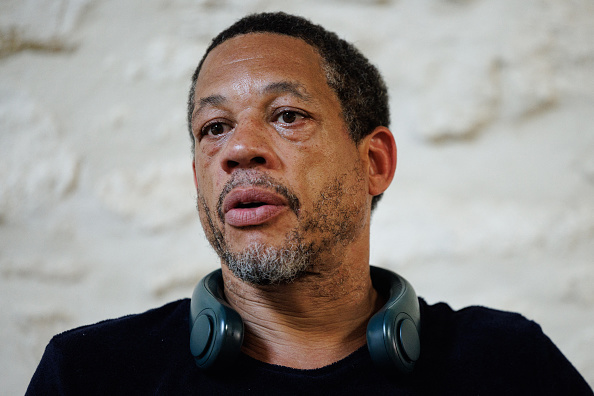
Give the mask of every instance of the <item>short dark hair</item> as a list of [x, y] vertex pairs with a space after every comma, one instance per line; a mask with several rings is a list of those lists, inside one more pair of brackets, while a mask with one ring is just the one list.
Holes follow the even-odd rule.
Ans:
[[[208, 54], [220, 44], [236, 36], [252, 33], [271, 33], [295, 37], [303, 40], [314, 48], [322, 59], [328, 85], [336, 94], [341, 105], [342, 114], [352, 139], [357, 144], [378, 126], [389, 126], [390, 119], [387, 88], [383, 79], [376, 67], [354, 46], [321, 26], [317, 25], [302, 17], [276, 12], [278, 13], [262, 13], [249, 15], [239, 20], [214, 38], [194, 72], [188, 100], [188, 125], [193, 146], [195, 142], [192, 132], [191, 119], [194, 108], [195, 85], [203, 64]], [[373, 209], [381, 195], [377, 195], [372, 202]]]

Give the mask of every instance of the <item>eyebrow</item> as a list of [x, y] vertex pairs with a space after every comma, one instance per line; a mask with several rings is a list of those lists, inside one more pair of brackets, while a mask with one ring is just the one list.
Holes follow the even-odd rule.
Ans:
[[[289, 94], [301, 100], [308, 102], [312, 101], [311, 95], [307, 91], [304, 86], [300, 83], [288, 81], [281, 81], [277, 82], [274, 82], [267, 85], [260, 91], [264, 94]], [[205, 97], [199, 99], [198, 104], [192, 114], [192, 120], [206, 107], [212, 106], [213, 107], [217, 107], [223, 105], [228, 99], [222, 95], [212, 95]]]
[[210, 96], [204, 97], [199, 100], [198, 104], [192, 113], [192, 120], [199, 113], [201, 112], [204, 107], [211, 106], [216, 107], [221, 105], [226, 102], [227, 99], [221, 95], [212, 95]]
[[311, 97], [303, 85], [304, 84], [294, 82], [286, 81], [281, 81], [279, 82], [275, 82], [268, 85], [263, 89], [263, 93], [267, 94], [270, 93], [287, 93], [292, 95], [302, 100], [307, 101], [311, 101]]

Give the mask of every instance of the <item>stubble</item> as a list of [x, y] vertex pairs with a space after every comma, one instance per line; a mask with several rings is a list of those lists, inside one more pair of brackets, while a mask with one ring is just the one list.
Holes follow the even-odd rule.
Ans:
[[361, 168], [355, 168], [355, 182], [347, 183], [354, 175], [345, 173], [338, 176], [324, 185], [313, 205], [311, 213], [300, 210], [301, 202], [291, 190], [271, 177], [259, 171], [249, 170], [236, 173], [224, 187], [219, 197], [216, 212], [221, 224], [224, 224], [224, 218], [221, 214], [220, 207], [225, 195], [234, 188], [240, 186], [258, 186], [269, 188], [287, 199], [290, 209], [297, 215], [298, 222], [296, 227], [287, 231], [284, 241], [279, 245], [269, 245], [255, 241], [240, 251], [232, 251], [229, 247], [222, 228], [215, 223], [213, 210], [209, 207], [204, 197], [198, 191], [197, 204], [204, 230], [208, 240], [222, 261], [238, 279], [256, 285], [269, 285], [289, 283], [313, 273], [315, 268], [322, 268], [327, 253], [341, 246], [345, 246], [358, 236], [364, 224], [366, 205], [361, 203], [362, 173]]

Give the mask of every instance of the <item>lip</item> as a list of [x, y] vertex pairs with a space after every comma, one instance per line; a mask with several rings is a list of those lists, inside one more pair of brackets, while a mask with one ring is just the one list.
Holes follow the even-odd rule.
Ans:
[[229, 193], [224, 199], [222, 207], [225, 223], [234, 227], [245, 227], [261, 225], [271, 220], [288, 208], [288, 202], [284, 197], [268, 190], [257, 188], [236, 188]]

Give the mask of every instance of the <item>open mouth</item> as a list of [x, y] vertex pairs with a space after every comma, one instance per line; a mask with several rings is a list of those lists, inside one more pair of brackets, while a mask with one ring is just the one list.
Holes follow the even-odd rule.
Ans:
[[289, 208], [288, 202], [283, 196], [269, 190], [256, 187], [248, 188], [237, 188], [231, 191], [224, 199], [222, 205], [222, 221], [229, 225], [236, 227], [246, 227], [264, 224], [285, 210]]

